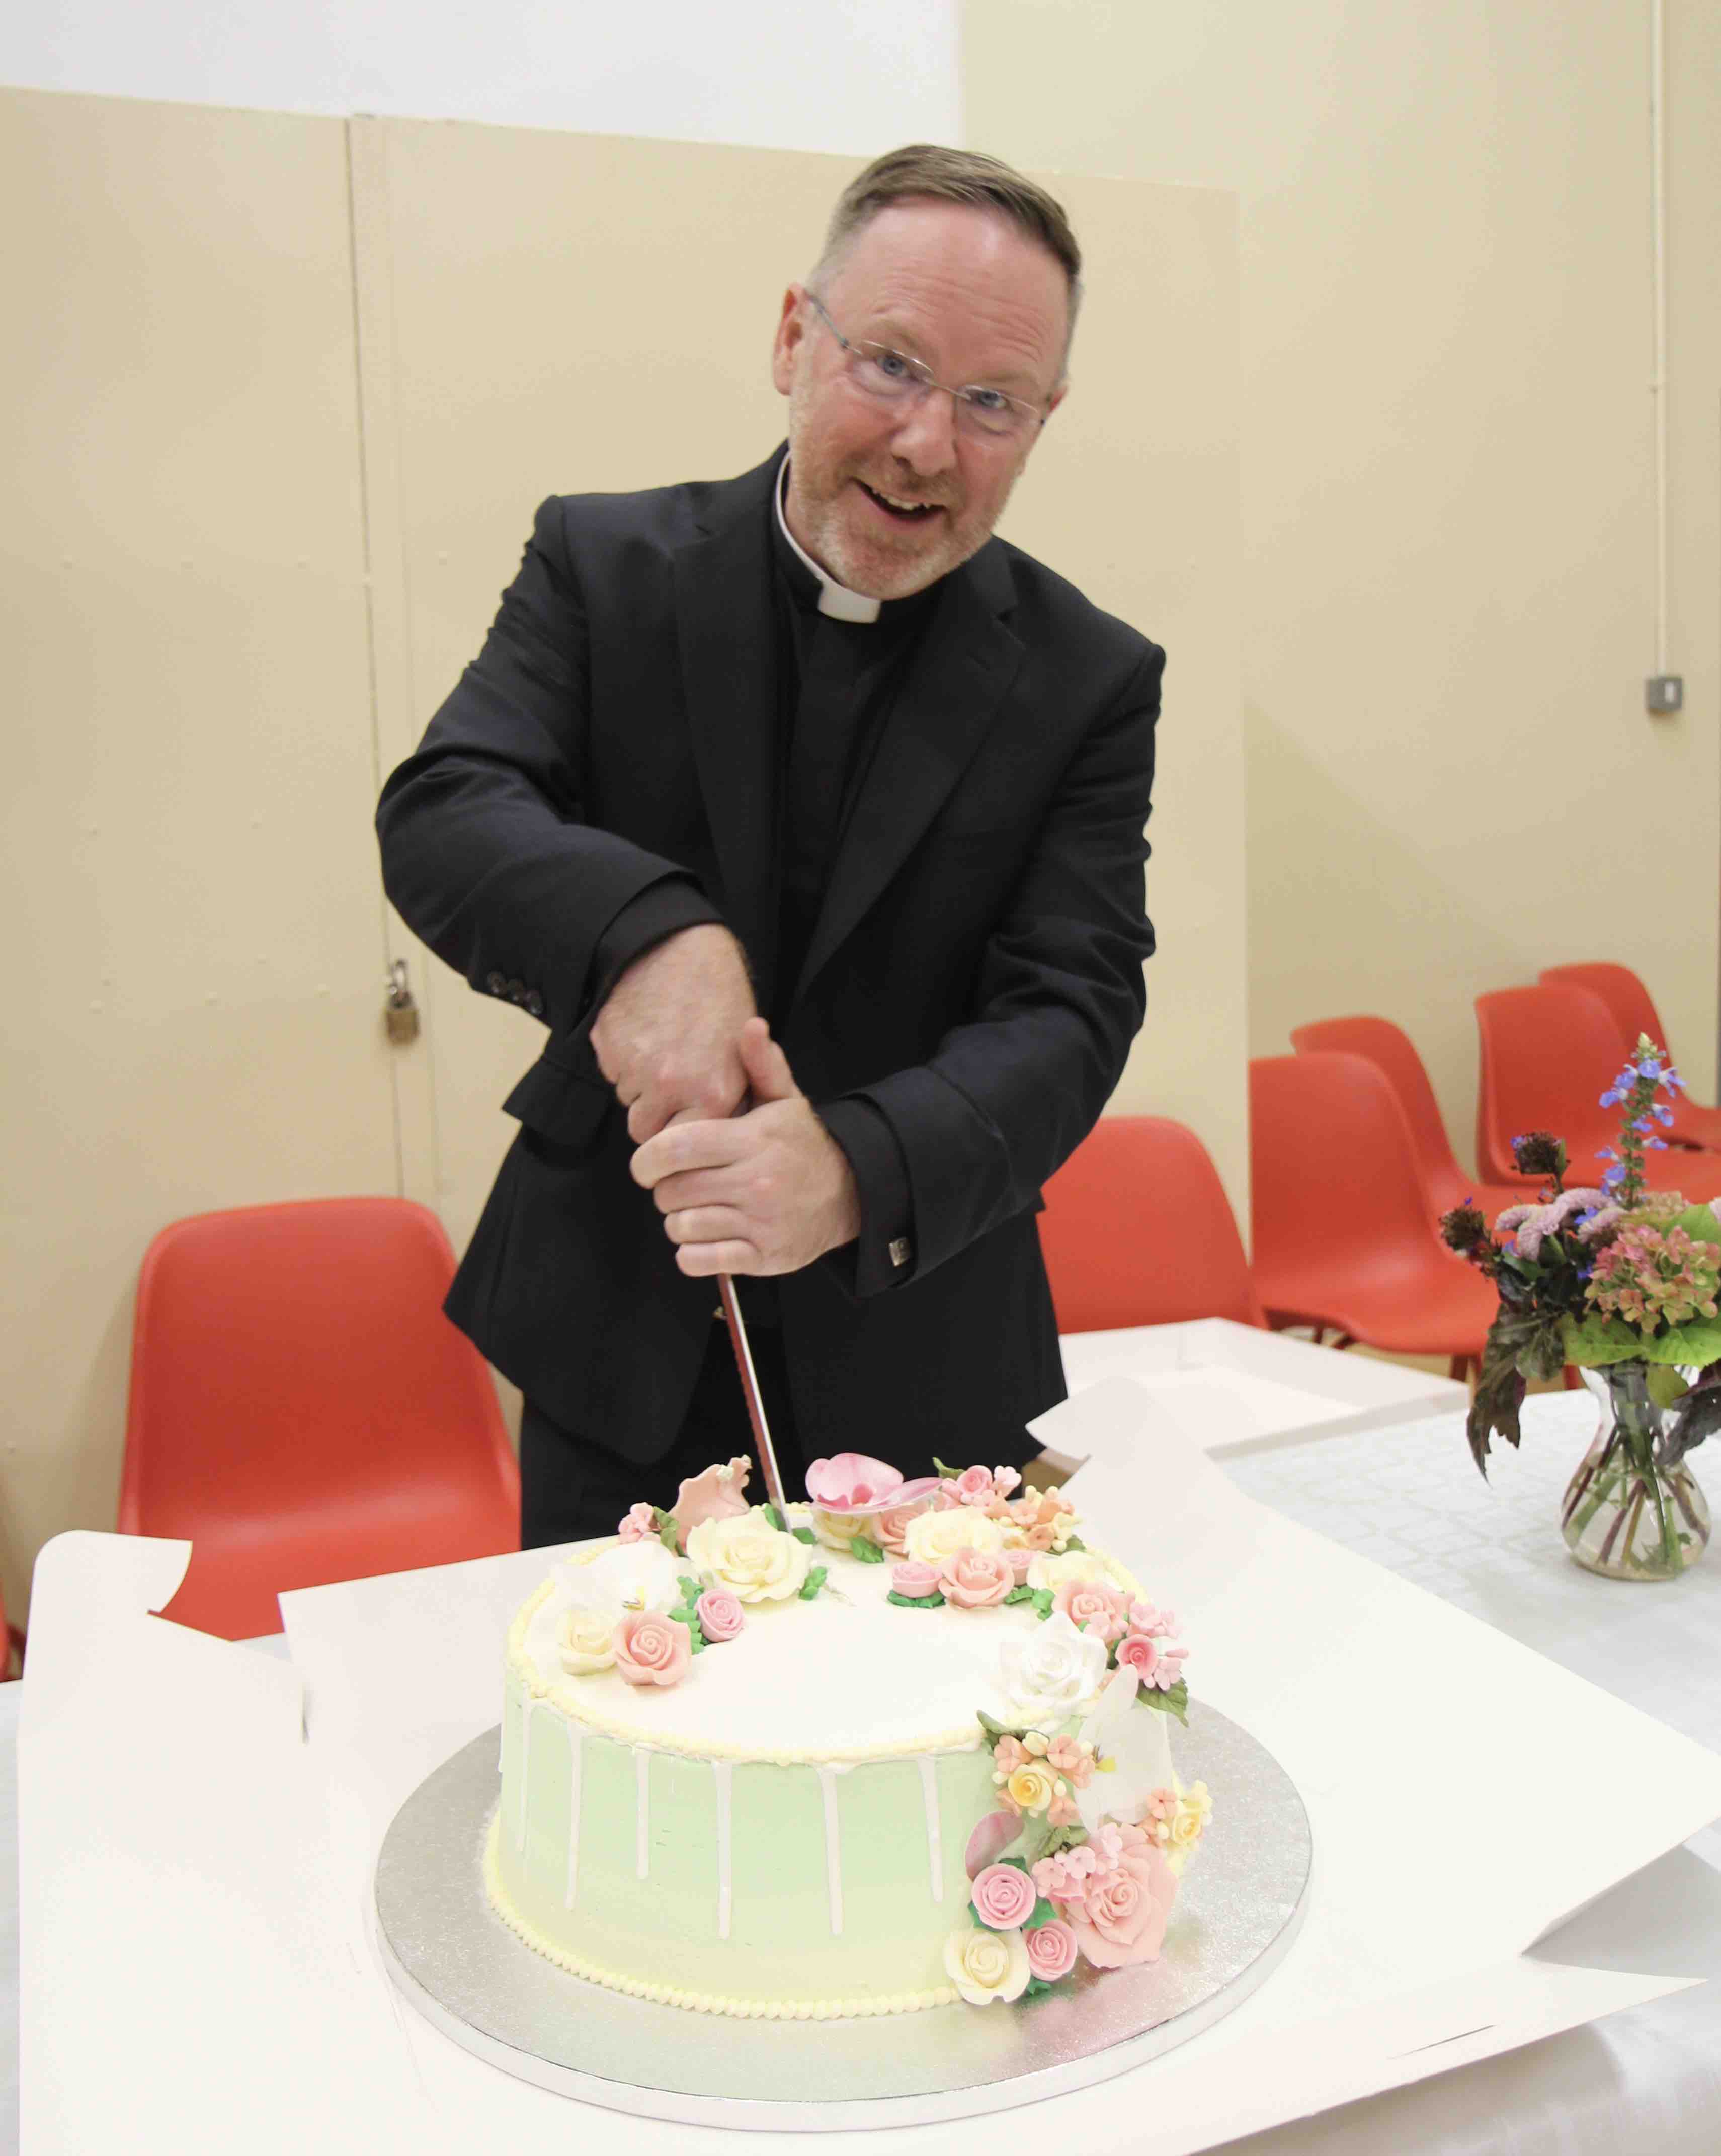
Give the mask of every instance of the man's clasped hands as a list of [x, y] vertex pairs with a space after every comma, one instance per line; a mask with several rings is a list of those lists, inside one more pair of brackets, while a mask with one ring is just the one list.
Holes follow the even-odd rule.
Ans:
[[754, 999], [741, 947], [728, 929], [714, 923], [686, 928], [648, 951], [624, 972], [605, 1001], [590, 1034], [599, 1069], [627, 1111], [634, 1180], [652, 1193], [684, 1275], [773, 1275], [795, 1270], [859, 1235], [860, 1201], [848, 1161], [799, 1089]]

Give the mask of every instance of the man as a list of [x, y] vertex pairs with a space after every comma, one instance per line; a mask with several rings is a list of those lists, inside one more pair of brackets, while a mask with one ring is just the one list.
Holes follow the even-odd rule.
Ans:
[[449, 1313], [522, 1390], [522, 1543], [607, 1532], [635, 1498], [671, 1503], [678, 1481], [749, 1443], [714, 1276], [737, 1275], [785, 1482], [796, 1490], [808, 1455], [860, 1450], [926, 1473], [932, 1455], [1021, 1465], [1035, 1450], [1023, 1425], [1065, 1394], [1035, 1222], [1040, 1187], [1097, 1119], [1143, 1015], [1145, 824], [1163, 652], [991, 532], [1065, 383], [1081, 259], [1059, 205], [996, 160], [918, 146], [880, 159], [845, 191], [817, 268], [784, 295], [771, 363], [789, 408], [788, 449], [735, 481], [547, 501], [484, 649], [385, 790], [378, 815], [388, 894], [421, 937], [476, 988], [521, 1004], [548, 1027], [544, 1054], [506, 1103], [521, 1125], [449, 1298]]

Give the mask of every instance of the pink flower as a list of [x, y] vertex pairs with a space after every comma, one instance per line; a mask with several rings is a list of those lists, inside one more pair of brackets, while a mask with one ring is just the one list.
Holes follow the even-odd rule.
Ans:
[[1006, 1549], [1003, 1553], [1011, 1566], [1015, 1584], [1024, 1584], [1037, 1553], [1035, 1549], [1025, 1546]]
[[1075, 1824], [1079, 1820], [1080, 1812], [1072, 1797], [1067, 1794], [1055, 1796], [1048, 1808], [1046, 1815], [1049, 1825], [1054, 1827]]
[[812, 1503], [824, 1510], [843, 1512], [871, 1507], [888, 1499], [904, 1485], [902, 1472], [888, 1464], [859, 1453], [845, 1452], [811, 1461], [807, 1471], [806, 1487]]
[[1094, 1770], [1093, 1755], [1072, 1738], [1059, 1737], [1053, 1739], [1045, 1755], [1049, 1767], [1078, 1789], [1087, 1787]]
[[743, 1491], [751, 1474], [751, 1460], [745, 1455], [738, 1455], [724, 1466], [715, 1465], [681, 1483], [673, 1512], [678, 1548], [685, 1554], [687, 1536], [693, 1527], [706, 1521], [737, 1517], [751, 1509]]
[[922, 1600], [941, 1589], [941, 1577], [938, 1568], [923, 1561], [908, 1560], [893, 1568], [891, 1577], [892, 1590], [907, 1599]]
[[994, 1770], [1007, 1775], [1028, 1760], [1030, 1756], [1020, 1738], [1013, 1735], [1006, 1734], [997, 1740], [993, 1753]]
[[1053, 1610], [1064, 1612], [1078, 1628], [1087, 1630], [1108, 1644], [1123, 1636], [1128, 1628], [1128, 1601], [1122, 1590], [1101, 1582], [1071, 1578], [1062, 1583], [1054, 1592]]
[[1147, 1681], [1158, 1688], [1169, 1692], [1184, 1676], [1183, 1664], [1189, 1651], [1186, 1647], [1161, 1643], [1157, 1665]]
[[1168, 1821], [1175, 1815], [1178, 1801], [1174, 1789], [1160, 1788], [1150, 1792], [1146, 1801], [1143, 1817], [1158, 1821]]
[[907, 1502], [894, 1504], [873, 1515], [870, 1527], [874, 1539], [891, 1555], [902, 1556], [905, 1550], [904, 1533], [908, 1522], [932, 1506], [933, 1499], [929, 1491]]
[[1055, 1530], [1051, 1524], [1039, 1524], [1028, 1528], [1025, 1537], [1026, 1548], [1034, 1553], [1050, 1552], [1052, 1548], [1055, 1538]]
[[1009, 1493], [1020, 1485], [1022, 1476], [1015, 1466], [1003, 1466], [994, 1469], [992, 1479], [994, 1494], [1001, 1498], [1008, 1498]]
[[980, 1871], [972, 1881], [971, 1900], [984, 1924], [994, 1930], [1011, 1930], [1024, 1922], [1034, 1908], [1037, 1897], [1035, 1884], [1025, 1872], [1008, 1864], [994, 1863]]
[[1031, 1877], [1040, 1896], [1063, 1906], [1081, 1902], [1086, 1878], [1099, 1868], [1099, 1856], [1091, 1845], [1079, 1844], [1054, 1856], [1040, 1860], [1031, 1868]]
[[1160, 1660], [1160, 1650], [1156, 1641], [1144, 1633], [1132, 1632], [1117, 1645], [1116, 1657], [1117, 1666], [1121, 1668], [1133, 1668], [1141, 1681], [1152, 1684]]
[[1032, 1976], [1045, 1983], [1055, 1982], [1069, 1974], [1077, 1958], [1077, 1938], [1067, 1923], [1056, 1918], [1023, 1933]]
[[938, 1584], [948, 1603], [960, 1609], [992, 1606], [1002, 1602], [1015, 1585], [1015, 1573], [1003, 1553], [966, 1548], [954, 1553], [938, 1567]]
[[627, 1543], [651, 1538], [657, 1535], [653, 1506], [642, 1501], [633, 1505], [627, 1514], [619, 1522], [617, 1532], [621, 1540]]
[[1150, 1603], [1138, 1602], [1132, 1604], [1129, 1614], [1131, 1630], [1142, 1632], [1152, 1638], [1175, 1636], [1179, 1629], [1174, 1611], [1169, 1609], [1159, 1611]]
[[721, 1643], [733, 1640], [743, 1628], [744, 1616], [741, 1602], [732, 1592], [722, 1589], [707, 1589], [698, 1597], [693, 1607], [706, 1640]]
[[964, 1504], [984, 1504], [993, 1496], [994, 1488], [992, 1474], [984, 1466], [972, 1466], [957, 1477], [953, 1486], [958, 1496]]
[[972, 1831], [966, 1848], [964, 1861], [966, 1872], [971, 1880], [995, 1861], [1021, 1830], [1020, 1816], [1014, 1810], [1002, 1810], [984, 1815]]
[[938, 1483], [933, 1500], [933, 1510], [957, 1509], [963, 1502], [955, 1481], [951, 1480], [942, 1480]]
[[691, 1660], [691, 1635], [690, 1627], [663, 1614], [649, 1611], [626, 1611], [617, 1624], [613, 1640], [615, 1669], [626, 1682], [637, 1686], [672, 1686], [686, 1674]]
[[1067, 1917], [1081, 1953], [1097, 1969], [1115, 1969], [1157, 1959], [1178, 1883], [1166, 1859], [1138, 1826], [1118, 1828], [1123, 1845], [1116, 1867], [1094, 1874], [1086, 1881], [1080, 1903], [1069, 1905]]

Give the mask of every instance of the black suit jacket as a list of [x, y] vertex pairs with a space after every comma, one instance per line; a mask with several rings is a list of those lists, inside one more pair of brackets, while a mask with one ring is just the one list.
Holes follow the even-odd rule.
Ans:
[[[901, 1149], [912, 1203], [912, 1262], [879, 1292], [858, 1292], [853, 1245], [777, 1284], [796, 1419], [810, 1449], [1021, 1460], [1024, 1422], [1065, 1396], [1055, 1323], [1035, 1225], [1040, 1185], [1092, 1127], [1116, 1082], [1145, 1008], [1142, 964], [1153, 946], [1142, 887], [1162, 651], [1030, 557], [995, 537], [943, 582], [847, 822], [799, 981], [778, 984], [778, 1039], [814, 1104], [858, 1096], [885, 1117]], [[774, 975], [777, 894], [771, 839], [778, 778], [769, 516], [782, 450], [737, 480], [547, 501], [484, 647], [384, 792], [378, 815], [388, 894], [419, 935], [477, 989], [528, 1002], [548, 1028], [545, 1050], [505, 1104], [521, 1126], [455, 1281], [447, 1310], [496, 1365], [557, 1421], [648, 1462], [673, 1441], [710, 1334], [715, 1284], [681, 1276], [650, 1198], [631, 1182], [626, 1124], [589, 1047], [597, 946], [621, 910], [667, 878], [691, 872], [744, 944], [765, 999]]]

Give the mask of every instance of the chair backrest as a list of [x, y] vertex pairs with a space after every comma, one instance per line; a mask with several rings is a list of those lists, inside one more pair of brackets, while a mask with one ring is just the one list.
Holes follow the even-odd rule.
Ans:
[[1462, 1203], [1474, 1188], [1474, 1178], [1467, 1177], [1456, 1158], [1426, 1069], [1409, 1036], [1392, 1022], [1374, 1015], [1355, 1015], [1309, 1023], [1292, 1029], [1291, 1039], [1297, 1053], [1343, 1053], [1360, 1055], [1375, 1065], [1389, 1081], [1405, 1112], [1421, 1173], [1435, 1212], [1440, 1214]]
[[1296, 1265], [1313, 1250], [1378, 1264], [1410, 1252], [1419, 1265], [1435, 1252], [1437, 1217], [1424, 1187], [1410, 1122], [1391, 1084], [1373, 1060], [1348, 1052], [1310, 1052], [1250, 1062], [1253, 1250], [1258, 1273]]
[[[275, 1589], [517, 1548], [518, 1471], [484, 1361], [440, 1312], [455, 1260], [441, 1224], [425, 1208], [393, 1198], [352, 1198], [260, 1206], [198, 1216], [170, 1224], [149, 1246], [139, 1279], [119, 1529], [226, 1547], [234, 1568], [249, 1546], [260, 1577], [277, 1551], [286, 1573], [242, 1600], [268, 1616]], [[199, 1575], [196, 1548], [183, 1595]]]
[[1180, 1123], [1158, 1116], [1105, 1116], [1046, 1185], [1040, 1230], [1061, 1332], [1076, 1332], [1220, 1317], [1253, 1325], [1264, 1324], [1232, 1210], [1211, 1160], [1196, 1134]]
[[1544, 968], [1539, 977], [1541, 984], [1580, 988], [1600, 996], [1611, 1013], [1622, 1035], [1622, 1050], [1634, 1051], [1640, 1035], [1646, 1034], [1672, 1055], [1655, 1004], [1640, 978], [1629, 968], [1610, 963], [1598, 962]]
[[1534, 1128], [1547, 1130], [1564, 1140], [1573, 1183], [1590, 1181], [1600, 1173], [1595, 1151], [1616, 1142], [1617, 1130], [1600, 1105], [1600, 1096], [1621, 1066], [1622, 1049], [1616, 1022], [1605, 1002], [1593, 992], [1576, 987], [1535, 985], [1494, 991], [1475, 998], [1480, 1055], [1477, 1120], [1477, 1169], [1486, 1181], [1535, 1183], [1539, 1178], [1518, 1177], [1512, 1156], [1511, 1138]]

